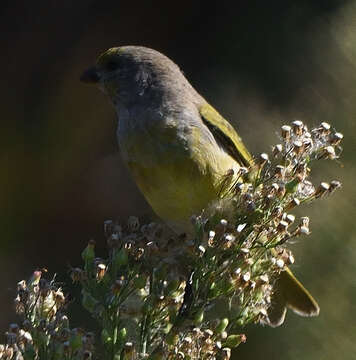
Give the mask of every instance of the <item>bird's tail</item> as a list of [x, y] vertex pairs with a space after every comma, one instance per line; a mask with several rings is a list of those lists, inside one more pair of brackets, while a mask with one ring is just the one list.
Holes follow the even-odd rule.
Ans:
[[309, 317], [318, 315], [320, 310], [318, 304], [312, 296], [297, 279], [288, 267], [286, 270], [281, 273], [274, 287], [274, 292], [271, 301], [271, 306], [268, 312], [269, 325], [274, 327], [279, 326], [284, 322], [287, 308], [289, 308], [296, 313], [301, 316]]

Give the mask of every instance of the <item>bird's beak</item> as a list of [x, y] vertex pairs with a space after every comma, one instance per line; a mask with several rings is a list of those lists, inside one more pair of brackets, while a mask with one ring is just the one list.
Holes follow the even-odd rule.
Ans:
[[90, 83], [95, 84], [99, 82], [100, 81], [100, 77], [98, 73], [98, 70], [96, 66], [93, 66], [84, 71], [79, 80], [85, 83]]

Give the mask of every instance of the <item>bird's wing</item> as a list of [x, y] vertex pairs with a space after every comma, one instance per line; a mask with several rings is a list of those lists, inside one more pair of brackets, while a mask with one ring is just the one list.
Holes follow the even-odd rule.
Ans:
[[248, 167], [253, 164], [253, 159], [240, 138], [233, 127], [211, 106], [206, 103], [200, 107], [199, 111], [203, 121], [215, 137], [228, 154], [234, 158], [240, 165]]

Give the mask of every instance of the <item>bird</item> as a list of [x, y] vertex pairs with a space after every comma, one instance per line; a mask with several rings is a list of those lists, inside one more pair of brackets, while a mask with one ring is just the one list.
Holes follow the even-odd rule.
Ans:
[[[193, 87], [178, 66], [166, 56], [157, 51], [146, 47], [129, 45], [111, 48], [100, 54], [95, 64], [84, 71], [80, 79], [84, 83], [96, 84], [109, 98], [116, 111], [118, 119], [117, 138], [122, 157], [138, 187], [156, 214], [176, 233], [185, 232], [191, 225], [190, 216], [198, 213], [219, 196], [223, 180], [230, 171], [237, 172], [240, 167], [250, 167], [253, 163], [253, 159], [234, 127], [217, 112]], [[269, 326], [280, 326], [284, 321], [288, 307], [301, 316], [315, 316], [319, 314], [319, 306], [312, 296], [287, 267], [276, 281], [273, 298], [273, 305], [269, 311]]]

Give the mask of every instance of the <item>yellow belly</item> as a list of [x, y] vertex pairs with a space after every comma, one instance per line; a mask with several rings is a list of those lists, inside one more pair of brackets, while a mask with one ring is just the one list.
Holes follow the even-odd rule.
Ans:
[[171, 228], [177, 232], [187, 232], [190, 228], [190, 217], [193, 215], [199, 215], [204, 208], [213, 200], [217, 199], [218, 195], [221, 191], [222, 182], [227, 179], [226, 175], [229, 169], [237, 170], [239, 166], [229, 155], [219, 149], [206, 149], [206, 151], [198, 154], [173, 154], [165, 153], [163, 157], [148, 165], [143, 162], [128, 162], [128, 166], [138, 186], [156, 214], [166, 222]]

